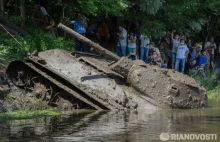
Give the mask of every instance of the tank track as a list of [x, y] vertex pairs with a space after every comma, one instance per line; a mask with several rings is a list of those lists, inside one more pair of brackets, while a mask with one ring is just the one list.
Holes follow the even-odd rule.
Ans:
[[[103, 110], [110, 109], [106, 107], [97, 102], [90, 98], [86, 97], [84, 97], [82, 92], [73, 86], [74, 85], [69, 84], [63, 80], [58, 76], [55, 77], [55, 74], [44, 69], [40, 66], [34, 62], [31, 62], [31, 60], [27, 60], [26, 62], [18, 61], [14, 61], [11, 63], [10, 64], [6, 72], [9, 77], [15, 85], [19, 87], [23, 87], [23, 89], [27, 90], [27, 88], [22, 85], [19, 85], [14, 82], [13, 76], [17, 70], [16, 71], [16, 66], [21, 71], [27, 72], [31, 71], [32, 73], [34, 72], [38, 74], [44, 78], [44, 82], [48, 81], [57, 87], [54, 88], [59, 88], [66, 92], [66, 93], [70, 94], [79, 101], [76, 102], [78, 103], [82, 102], [86, 104], [87, 104], [87, 109], [89, 105], [92, 108], [99, 110]], [[57, 92], [53, 92], [53, 95], [49, 98], [53, 98], [56, 97]], [[22, 82], [29, 82], [27, 81], [26, 80], [27, 75], [26, 77], [22, 78]], [[55, 102], [50, 102], [49, 100], [48, 104], [52, 104]], [[43, 85], [47, 85], [45, 84], [43, 83]], [[57, 80], [60, 79], [62, 80]], [[58, 96], [61, 97], [63, 96]], [[84, 108], [83, 106], [82, 108]]]

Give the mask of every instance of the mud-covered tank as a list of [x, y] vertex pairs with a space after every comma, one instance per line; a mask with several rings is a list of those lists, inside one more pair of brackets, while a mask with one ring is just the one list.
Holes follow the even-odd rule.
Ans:
[[[11, 62], [6, 72], [14, 84], [23, 88], [28, 91], [34, 93], [37, 97], [47, 101], [50, 105], [74, 108], [82, 108], [105, 109], [111, 110], [114, 109], [145, 109], [168, 108], [198, 108], [205, 107], [207, 102], [206, 91], [203, 87], [194, 80], [186, 75], [179, 73], [169, 69], [162, 69], [156, 66], [146, 65], [143, 61], [139, 60], [132, 61], [125, 57], [120, 58], [98, 45], [68, 29], [67, 30], [77, 35], [75, 37], [87, 43], [91, 46], [95, 48], [97, 52], [106, 55], [111, 58], [90, 53], [74, 52], [57, 49], [50, 50], [33, 54], [27, 54], [27, 61], [17, 61]], [[63, 25], [59, 25], [62, 27], [67, 28]]]

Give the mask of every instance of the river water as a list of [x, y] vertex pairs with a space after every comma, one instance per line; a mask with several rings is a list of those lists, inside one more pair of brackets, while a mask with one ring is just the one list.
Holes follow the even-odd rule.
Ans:
[[[122, 112], [120, 111], [74, 111], [70, 113], [64, 114], [54, 117], [46, 117], [33, 119], [19, 120], [8, 120], [0, 121], [0, 141], [25, 142], [56, 142], [63, 141], [61, 142], [80, 141], [91, 141], [134, 142], [160, 142], [160, 136], [162, 133], [174, 134], [174, 135], [179, 134], [215, 134], [214, 140], [206, 140], [209, 141], [213, 141], [220, 142], [220, 101], [216, 102], [215, 101], [210, 104], [215, 104], [211, 107], [206, 109], [184, 110], [144, 110], [139, 112], [133, 111]], [[181, 139], [179, 136], [180, 140], [167, 140], [170, 141], [178, 141], [182, 142], [185, 141], [189, 142], [193, 140]], [[200, 137], [200, 141], [204, 141]]]

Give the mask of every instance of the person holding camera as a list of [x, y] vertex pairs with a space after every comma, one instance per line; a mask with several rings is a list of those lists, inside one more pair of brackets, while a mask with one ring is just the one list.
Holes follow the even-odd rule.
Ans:
[[142, 60], [147, 64], [148, 64], [149, 46], [150, 40], [147, 35], [141, 34], [140, 39], [141, 43], [140, 50], [140, 59]]
[[[85, 36], [86, 32], [86, 28], [88, 28], [87, 22], [84, 17], [84, 16], [81, 12], [77, 12], [76, 16], [77, 16], [75, 20], [71, 21], [72, 26], [73, 24], [74, 31], [84, 36]], [[79, 51], [85, 52], [86, 50], [86, 45], [85, 43], [80, 41], [76, 38], [76, 50]]]
[[136, 54], [136, 39], [137, 39], [135, 35], [132, 33], [131, 32], [128, 36], [128, 41], [127, 39], [128, 43], [128, 52], [129, 56], [131, 54]]

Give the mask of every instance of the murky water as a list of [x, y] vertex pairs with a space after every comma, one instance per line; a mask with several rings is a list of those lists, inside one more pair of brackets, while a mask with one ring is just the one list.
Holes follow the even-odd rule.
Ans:
[[[54, 117], [49, 117], [36, 119], [20, 120], [10, 120], [0, 121], [0, 141], [24, 142], [27, 141], [35, 142], [64, 141], [101, 141], [136, 142], [160, 142], [160, 133], [179, 134], [217, 134], [217, 141], [220, 142], [220, 107], [212, 107], [214, 108], [191, 110], [157, 110], [159, 111], [145, 110], [138, 112], [133, 111], [125, 112], [103, 111], [102, 112], [94, 111], [76, 111], [71, 114], [66, 114]], [[215, 106], [220, 104], [218, 101]], [[190, 140], [184, 140], [188, 142]]]

